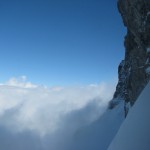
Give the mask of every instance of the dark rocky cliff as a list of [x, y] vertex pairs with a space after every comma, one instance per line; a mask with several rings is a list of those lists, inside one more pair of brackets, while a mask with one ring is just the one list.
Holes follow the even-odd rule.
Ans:
[[118, 0], [118, 9], [122, 17], [123, 21], [123, 22], [127, 29], [127, 33], [125, 37], [124, 43], [125, 49], [125, 56], [124, 60], [122, 60], [118, 68], [118, 76], [119, 80], [117, 85], [115, 94], [114, 95], [114, 99], [110, 102], [110, 107], [114, 106], [118, 98], [119, 99], [123, 99], [125, 102], [125, 117], [127, 113], [129, 104], [131, 106], [132, 106], [141, 92], [148, 82], [150, 78], [150, 0]]

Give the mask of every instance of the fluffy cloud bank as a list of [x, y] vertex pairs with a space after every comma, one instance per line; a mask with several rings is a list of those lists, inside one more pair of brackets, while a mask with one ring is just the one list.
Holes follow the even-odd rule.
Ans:
[[[108, 102], [112, 97], [114, 90], [114, 85], [109, 85], [105, 83], [82, 86], [62, 87], [49, 87], [39, 86], [27, 81], [26, 77], [24, 76], [18, 78], [12, 78], [5, 83], [0, 85], [0, 129], [1, 133], [0, 138], [5, 139], [5, 141], [0, 141], [0, 149], [6, 150], [10, 149], [7, 143], [11, 142], [11, 149], [21, 147], [20, 150], [29, 149], [36, 150], [44, 150], [51, 149], [56, 150], [63, 149], [68, 143], [70, 138], [76, 131], [82, 127], [91, 123], [99, 117], [100, 117], [105, 110]], [[28, 148], [24, 145], [30, 146]], [[57, 145], [59, 141], [60, 145]], [[32, 139], [33, 143], [30, 139]]]

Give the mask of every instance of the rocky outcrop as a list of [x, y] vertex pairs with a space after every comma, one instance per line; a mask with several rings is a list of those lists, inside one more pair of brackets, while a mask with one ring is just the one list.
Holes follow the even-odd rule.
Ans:
[[110, 102], [111, 106], [114, 106], [116, 102], [116, 99], [123, 99], [125, 102], [125, 117], [127, 113], [129, 104], [131, 106], [132, 106], [141, 92], [148, 82], [150, 78], [150, 0], [118, 0], [118, 9], [122, 17], [124, 24], [125, 25], [127, 29], [127, 33], [125, 37], [124, 43], [125, 49], [125, 56], [124, 60], [122, 60], [118, 68], [118, 76], [119, 80], [117, 85], [115, 94], [114, 95], [114, 99]]

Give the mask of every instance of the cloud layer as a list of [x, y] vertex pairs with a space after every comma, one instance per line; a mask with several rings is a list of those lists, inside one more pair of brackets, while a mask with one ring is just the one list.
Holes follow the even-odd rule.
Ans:
[[[108, 102], [112, 97], [114, 90], [114, 85], [109, 85], [105, 83], [82, 86], [62, 87], [51, 87], [39, 86], [27, 81], [25, 76], [18, 78], [12, 78], [5, 83], [0, 85], [0, 129], [1, 133], [0, 138], [5, 139], [5, 140], [0, 142], [0, 149], [9, 150], [8, 144], [10, 141], [12, 150], [17, 148], [20, 146], [22, 150], [26, 149], [31, 150], [45, 150], [50, 149], [57, 150], [61, 149], [62, 150], [69, 144], [69, 141], [75, 132], [82, 127], [91, 123], [99, 117], [100, 117], [105, 110]], [[29, 145], [28, 149], [25, 145]], [[58, 142], [60, 143], [58, 146]]]

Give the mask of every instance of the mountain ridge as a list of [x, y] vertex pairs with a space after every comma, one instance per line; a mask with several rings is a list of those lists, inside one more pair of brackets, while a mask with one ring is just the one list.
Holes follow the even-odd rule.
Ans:
[[144, 0], [118, 0], [117, 4], [120, 15], [121, 14], [124, 25], [127, 29], [127, 33], [124, 40], [125, 54], [124, 58], [121, 62], [118, 67], [118, 83], [116, 87], [116, 90], [114, 94], [113, 99], [109, 104], [109, 108], [113, 108], [115, 105], [119, 103], [117, 99], [122, 99], [124, 102], [124, 107], [125, 117], [126, 117], [130, 107], [132, 107], [140, 94], [144, 88], [147, 84], [150, 78], [150, 24], [150, 1]]
[[144, 89], [138, 98], [135, 104], [131, 110], [130, 111], [127, 117], [122, 124], [116, 135], [112, 141], [108, 149], [109, 150], [149, 150], [150, 148], [150, 119], [149, 115], [150, 111], [149, 107], [150, 103], [149, 99], [150, 95], [150, 81], [147, 86]]

